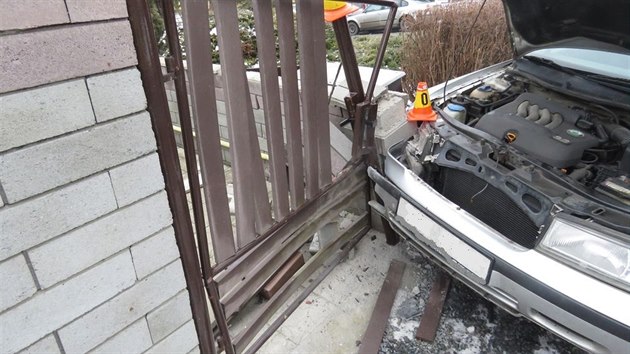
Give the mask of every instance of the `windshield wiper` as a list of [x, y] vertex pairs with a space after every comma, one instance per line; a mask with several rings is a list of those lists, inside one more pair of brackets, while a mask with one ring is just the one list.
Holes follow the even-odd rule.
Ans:
[[623, 92], [630, 93], [630, 80], [619, 78], [615, 78], [603, 75], [597, 74], [584, 74], [585, 77], [589, 78], [589, 79], [607, 87]]
[[523, 57], [529, 61], [549, 67], [568, 74], [577, 76], [614, 90], [626, 93], [630, 93], [630, 81], [619, 78], [615, 78], [603, 75], [587, 73], [569, 68], [558, 64], [551, 60], [534, 56], [525, 56]]

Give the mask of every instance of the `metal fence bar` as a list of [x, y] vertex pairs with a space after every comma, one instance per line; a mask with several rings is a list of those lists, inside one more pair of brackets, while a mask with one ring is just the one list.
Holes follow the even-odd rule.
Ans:
[[272, 275], [275, 269], [281, 266], [291, 254], [321, 227], [327, 223], [337, 215], [341, 208], [349, 204], [354, 192], [365, 188], [365, 165], [357, 161], [342, 172], [337, 178], [334, 184], [329, 185], [320, 191], [318, 195], [308, 201], [295, 213], [289, 217], [271, 234], [262, 242], [221, 270], [215, 277], [222, 297], [221, 301], [225, 306], [227, 318], [237, 310], [264, 285], [266, 279]]
[[200, 352], [205, 353], [215, 353], [216, 351], [204, 289], [188, 206], [179, 163], [179, 158], [162, 78], [161, 69], [152, 23], [148, 6], [145, 0], [127, 0], [127, 7], [129, 11], [129, 18], [138, 59], [138, 65], [147, 99], [152, 124], [155, 134], [160, 162], [165, 181], [166, 191], [173, 216], [173, 227], [180, 254], [185, 277], [190, 299], [191, 308], [199, 342]]
[[292, 211], [304, 203], [304, 172], [302, 152], [302, 137], [297, 74], [295, 32], [292, 4], [292, 0], [275, 0], [279, 42], [284, 110], [287, 145], [287, 150], [289, 185], [291, 194], [290, 203]]
[[[324, 13], [323, 6], [323, 1], [313, 1], [311, 9], [312, 24], [312, 36], [311, 41], [313, 48], [313, 53], [312, 62], [314, 73], [312, 88], [312, 96], [313, 102], [318, 103], [320, 106], [328, 101], [327, 80], [326, 49]], [[318, 173], [319, 187], [323, 187], [332, 181], [331, 160], [330, 126], [328, 110], [314, 109], [313, 111], [316, 128], [317, 147], [318, 155]]]
[[218, 34], [223, 83], [223, 87], [226, 97], [226, 108], [228, 115], [229, 140], [233, 142], [230, 149], [233, 175], [236, 216], [237, 244], [239, 248], [256, 239], [257, 231], [271, 225], [271, 218], [270, 209], [267, 197], [262, 162], [259, 158], [259, 149], [255, 132], [253, 114], [249, 91], [241, 49], [236, 2], [228, 1], [212, 0]]
[[[315, 83], [319, 80], [315, 77], [326, 73], [315, 73], [313, 37], [313, 11], [315, 11], [315, 1], [297, 1], [298, 34], [300, 57], [300, 84], [302, 103], [302, 111], [304, 138], [304, 156], [306, 172], [306, 198], [309, 199], [316, 195], [319, 189], [318, 172], [319, 164], [318, 160], [317, 115], [318, 106]], [[320, 106], [327, 101], [319, 102]], [[319, 17], [317, 20], [322, 21]]]
[[[196, 155], [194, 137], [186, 84], [186, 80], [174, 11], [172, 0], [162, 0], [162, 4], [164, 23], [166, 29], [167, 41], [170, 54], [166, 59], [168, 70], [174, 80], [180, 124], [181, 125], [183, 146], [185, 151], [185, 161], [187, 168], [187, 175], [190, 187], [190, 196], [192, 204], [195, 223], [195, 229], [201, 254], [202, 256], [209, 255], [208, 248], [208, 244], [203, 207]], [[202, 271], [208, 271], [210, 268], [210, 262], [209, 258], [201, 257]]]
[[[227, 354], [233, 354], [233, 348], [224, 311], [217, 299], [211, 295], [217, 291], [217, 285], [212, 278], [212, 272], [206, 228], [200, 183], [198, 173], [197, 161], [191, 116], [189, 106], [185, 73], [174, 9], [173, 0], [162, 0], [162, 6], [170, 56], [166, 59], [172, 63], [166, 67], [170, 67], [174, 70], [172, 74], [175, 82], [179, 119], [182, 130], [182, 135], [184, 146], [188, 177], [190, 185], [190, 195], [193, 206], [193, 211], [195, 219], [195, 228], [197, 235], [197, 244], [199, 249], [202, 274], [202, 280], [208, 293], [218, 327], [223, 335], [220, 337]], [[223, 173], [222, 158], [218, 166], [220, 172]], [[223, 185], [225, 196], [225, 206], [227, 206], [227, 194]], [[229, 209], [227, 217], [230, 222]], [[227, 256], [234, 254], [233, 250]], [[227, 226], [231, 229], [231, 223]]]
[[207, 209], [214, 254], [216, 262], [222, 262], [236, 252], [228, 204], [225, 175], [223, 169], [223, 161], [221, 150], [213, 69], [212, 63], [208, 16], [208, 3], [204, 0], [194, 0], [182, 2], [184, 32], [186, 37], [188, 73], [193, 114], [196, 128], [202, 176], [204, 186], [203, 190]]
[[272, 186], [274, 216], [276, 220], [282, 220], [289, 213], [288, 182], [286, 172], [286, 162], [282, 122], [276, 53], [272, 7], [271, 0], [254, 0], [253, 4], [261, 79], [264, 111], [266, 127], [268, 148], [270, 154], [269, 167]]

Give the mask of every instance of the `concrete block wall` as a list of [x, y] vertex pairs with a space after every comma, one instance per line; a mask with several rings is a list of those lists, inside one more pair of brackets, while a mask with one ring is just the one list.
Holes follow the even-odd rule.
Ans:
[[172, 216], [166, 195], [153, 132], [140, 77], [124, 0], [1, 0], [0, 17], [0, 175], [0, 352], [42, 353], [115, 352], [195, 352], [198, 344], [185, 281], [172, 226]]

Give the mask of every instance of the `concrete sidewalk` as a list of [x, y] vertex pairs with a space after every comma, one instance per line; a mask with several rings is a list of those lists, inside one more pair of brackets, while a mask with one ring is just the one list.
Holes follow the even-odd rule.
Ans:
[[401, 247], [386, 246], [384, 235], [376, 231], [370, 231], [360, 242], [350, 256], [336, 267], [328, 276], [286, 321], [261, 349], [258, 353], [351, 353], [356, 352], [370, 317], [391, 260], [395, 258], [404, 259]]
[[392, 259], [398, 259], [408, 264], [392, 310], [380, 352], [389, 353], [581, 353], [582, 351], [565, 342], [549, 332], [522, 318], [516, 318], [499, 309], [457, 281], [453, 281], [445, 305], [435, 342], [431, 343], [416, 341], [415, 336], [433, 281], [439, 268], [403, 241], [398, 246], [388, 246], [382, 233], [372, 230], [358, 243], [354, 253], [336, 267], [329, 275], [297, 309], [258, 352], [267, 354], [286, 353], [356, 353]]

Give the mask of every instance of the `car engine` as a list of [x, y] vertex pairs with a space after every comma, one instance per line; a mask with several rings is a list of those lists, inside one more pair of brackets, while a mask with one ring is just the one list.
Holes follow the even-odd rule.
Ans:
[[626, 233], [630, 231], [630, 112], [576, 99], [542, 87], [507, 70], [478, 84], [461, 90], [441, 104], [439, 114], [447, 121], [421, 125], [417, 135], [404, 146], [404, 158], [409, 168], [440, 191], [446, 197], [505, 235], [509, 234], [514, 241], [526, 247], [533, 247], [555, 210], [565, 210], [580, 218], [592, 220]]
[[[607, 188], [615, 184], [613, 195], [630, 206], [630, 191], [625, 183], [619, 184], [619, 178], [628, 182], [630, 173], [630, 112], [615, 112], [601, 105], [578, 101], [543, 89], [533, 84], [508, 74], [503, 75], [485, 81], [472, 89], [458, 95], [444, 105], [455, 104], [463, 107], [467, 114], [463, 121], [468, 125], [489, 134], [506, 145], [540, 163], [548, 169], [560, 172], [587, 186]], [[610, 178], [604, 186], [600, 184]]]
[[579, 163], [585, 150], [599, 146], [599, 139], [588, 130], [588, 126], [593, 124], [589, 121], [584, 121], [584, 128], [580, 129], [576, 124], [581, 118], [580, 114], [569, 107], [553, 101], [540, 94], [524, 93], [511, 102], [487, 113], [476, 123], [476, 128], [488, 133], [540, 161], [554, 167], [561, 168], [570, 167]]

